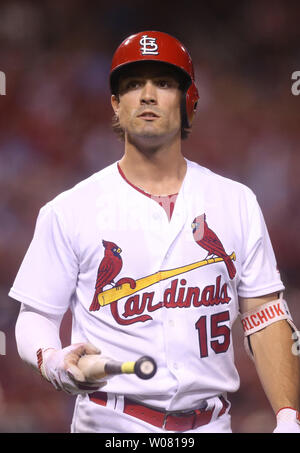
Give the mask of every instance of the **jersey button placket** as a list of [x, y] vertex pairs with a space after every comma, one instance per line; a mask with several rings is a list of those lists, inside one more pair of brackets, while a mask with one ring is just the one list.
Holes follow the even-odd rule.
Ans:
[[180, 363], [176, 360], [176, 352], [173, 345], [174, 344], [174, 340], [177, 334], [176, 333], [176, 322], [173, 317], [173, 310], [177, 310], [176, 309], [168, 308], [164, 307], [165, 313], [165, 321], [166, 339], [167, 345], [166, 345], [169, 358], [169, 365], [172, 372], [176, 375], [180, 367]]

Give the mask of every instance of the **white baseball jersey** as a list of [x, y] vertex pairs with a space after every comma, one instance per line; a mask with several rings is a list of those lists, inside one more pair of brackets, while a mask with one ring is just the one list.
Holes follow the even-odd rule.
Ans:
[[[150, 355], [156, 360], [158, 368], [155, 376], [147, 381], [132, 375], [120, 375], [110, 379], [102, 391], [124, 395], [135, 400], [171, 411], [196, 408], [200, 400], [238, 390], [239, 377], [235, 367], [231, 331], [239, 311], [238, 296], [253, 297], [284, 290], [265, 223], [255, 196], [251, 190], [242, 184], [220, 176], [197, 164], [187, 160], [187, 172], [177, 197], [170, 222], [164, 209], [155, 201], [134, 188], [120, 175], [117, 162], [93, 175], [45, 205], [40, 211], [33, 239], [9, 295], [30, 306], [52, 314], [63, 313], [70, 307], [73, 315], [72, 342], [89, 342], [100, 348], [104, 354], [118, 360], [134, 360], [144, 355]], [[84, 397], [78, 397], [77, 416], [88, 406], [91, 412], [94, 404]]]

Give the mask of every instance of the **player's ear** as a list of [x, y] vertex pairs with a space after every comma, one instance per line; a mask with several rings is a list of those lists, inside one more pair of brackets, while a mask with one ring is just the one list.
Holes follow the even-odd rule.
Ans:
[[115, 114], [118, 115], [119, 103], [119, 96], [113, 94], [111, 97], [111, 104]]

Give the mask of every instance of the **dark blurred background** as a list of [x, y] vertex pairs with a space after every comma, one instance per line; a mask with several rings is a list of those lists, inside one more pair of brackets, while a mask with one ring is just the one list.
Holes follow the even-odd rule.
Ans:
[[[263, 210], [286, 289], [286, 296], [296, 323], [300, 327], [299, 286], [300, 250], [299, 230], [300, 224], [299, 200], [300, 190], [299, 166], [300, 120], [300, 97], [291, 94], [291, 74], [300, 68], [299, 1], [277, 0], [187, 2], [152, 0], [148, 2], [114, 0], [111, 5], [106, 1], [60, 0], [26, 1], [0, 0], [0, 70], [6, 74], [6, 96], [0, 96], [0, 329], [6, 334], [6, 355], [0, 355], [0, 432], [68, 432], [75, 399], [53, 389], [18, 358], [13, 329], [20, 305], [7, 295], [32, 237], [39, 208], [59, 193], [120, 158], [122, 154], [122, 144], [116, 140], [110, 126], [112, 114], [108, 81], [111, 57], [118, 44], [129, 34], [148, 29], [165, 31], [176, 36], [187, 46], [193, 58], [200, 95], [199, 108], [191, 137], [183, 144], [185, 156], [227, 177], [240, 181], [253, 189]], [[241, 329], [238, 322], [233, 330], [236, 347], [236, 363], [241, 376], [241, 387], [238, 393], [231, 395], [233, 429], [236, 433], [271, 432], [276, 421], [260, 385], [253, 365], [244, 352]], [[63, 345], [69, 341], [70, 318], [68, 313], [62, 327]]]

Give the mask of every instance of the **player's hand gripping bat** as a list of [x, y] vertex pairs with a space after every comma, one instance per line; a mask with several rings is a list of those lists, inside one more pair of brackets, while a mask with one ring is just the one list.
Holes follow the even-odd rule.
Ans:
[[77, 365], [85, 376], [86, 380], [90, 382], [110, 376], [120, 374], [134, 374], [142, 379], [150, 379], [155, 375], [157, 368], [156, 362], [151, 357], [145, 356], [141, 357], [136, 361], [119, 362], [107, 357], [97, 354], [87, 354], [80, 358]]

